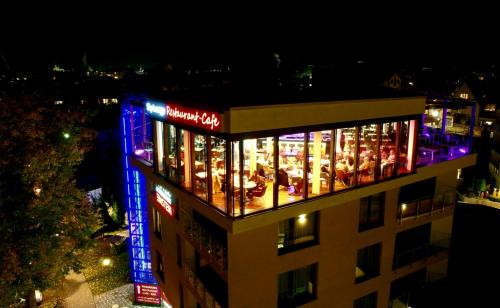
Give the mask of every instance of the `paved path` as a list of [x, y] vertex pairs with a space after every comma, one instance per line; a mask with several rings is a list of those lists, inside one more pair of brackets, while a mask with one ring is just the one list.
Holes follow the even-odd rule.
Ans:
[[133, 306], [134, 295], [133, 284], [127, 284], [120, 287], [114, 289], [105, 293], [95, 296], [95, 302], [97, 308], [139, 308], [143, 307], [148, 308], [152, 308], [149, 306]]
[[83, 274], [78, 274], [72, 271], [65, 277], [62, 287], [62, 296], [64, 299], [64, 303], [65, 307], [72, 308], [96, 308], [92, 294]]

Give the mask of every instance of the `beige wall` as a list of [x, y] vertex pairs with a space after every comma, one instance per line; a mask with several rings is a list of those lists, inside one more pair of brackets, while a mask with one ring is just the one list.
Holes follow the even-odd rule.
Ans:
[[357, 121], [360, 119], [372, 119], [421, 114], [425, 111], [425, 97], [410, 97], [408, 98], [394, 98], [340, 101], [288, 104], [232, 108], [227, 112], [229, 115], [229, 121], [226, 120], [226, 130], [231, 133], [239, 133], [313, 125], [317, 125], [351, 121]]
[[[433, 220], [433, 231], [451, 230], [452, 211], [442, 213], [438, 216], [426, 216], [413, 221], [410, 227], [402, 225], [396, 220], [399, 187], [411, 183], [437, 175], [437, 185], [456, 185], [456, 169], [474, 164], [476, 156], [470, 155], [459, 159], [428, 167], [419, 168], [416, 174], [406, 176], [385, 182], [327, 197], [319, 198], [273, 211], [239, 220], [233, 221], [211, 209], [194, 198], [170, 185], [161, 183], [177, 196], [180, 208], [195, 209], [228, 231], [228, 290], [230, 307], [277, 307], [278, 274], [316, 263], [318, 263], [317, 291], [318, 299], [303, 307], [352, 307], [353, 300], [375, 291], [378, 292], [378, 307], [387, 307], [391, 281], [420, 269], [432, 263], [436, 264], [447, 260], [445, 255], [412, 268], [408, 267], [392, 271], [392, 263], [396, 233]], [[320, 245], [278, 256], [277, 251], [278, 223], [283, 220], [313, 211], [320, 211], [319, 225], [320, 235]], [[164, 256], [165, 271], [167, 279], [162, 288], [176, 308], [178, 304], [178, 282], [184, 278], [176, 263], [175, 233], [182, 234], [179, 223], [171, 218], [165, 218], [162, 223], [164, 230], [164, 239], [160, 244], [151, 233], [153, 250], [158, 248]], [[385, 215], [384, 226], [361, 233], [358, 232], [359, 210], [359, 199], [386, 190]], [[357, 250], [376, 243], [382, 243], [382, 248], [380, 276], [356, 285], [354, 276]], [[183, 256], [192, 256], [195, 250], [186, 242], [183, 246]], [[189, 308], [194, 303], [187, 287], [185, 287], [185, 302]], [[148, 180], [152, 183], [160, 180], [155, 176], [148, 175]], [[155, 270], [156, 257], [153, 252], [153, 270]]]

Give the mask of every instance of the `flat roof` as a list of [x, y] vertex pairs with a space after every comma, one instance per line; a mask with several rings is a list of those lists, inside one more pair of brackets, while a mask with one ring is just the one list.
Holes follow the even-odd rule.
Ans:
[[169, 93], [167, 92], [157, 95], [152, 96], [151, 98], [167, 101], [171, 100], [178, 102], [187, 107], [194, 107], [223, 112], [225, 110], [237, 107], [262, 106], [283, 104], [306, 103], [313, 103], [368, 99], [387, 98], [420, 97], [419, 93], [401, 91], [379, 86], [371, 87], [348, 88], [337, 85], [330, 88], [315, 88], [314, 85], [310, 88], [302, 90], [262, 87], [254, 87], [248, 85], [244, 87], [238, 87], [199, 89], [192, 91], [186, 91]]

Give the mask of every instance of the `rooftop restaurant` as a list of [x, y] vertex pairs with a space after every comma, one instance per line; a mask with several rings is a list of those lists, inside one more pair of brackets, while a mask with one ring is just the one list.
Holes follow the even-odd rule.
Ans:
[[169, 183], [191, 194], [222, 214], [235, 218], [264, 211], [274, 210], [306, 200], [339, 194], [345, 191], [415, 173], [417, 168], [460, 157], [470, 153], [475, 111], [473, 105], [451, 102], [425, 103], [425, 98], [411, 98], [406, 100], [394, 99], [359, 100], [328, 102], [226, 107], [222, 109], [203, 107], [177, 101], [130, 100], [122, 107], [122, 119], [132, 133], [132, 154], [145, 165], [154, 168], [156, 174]]

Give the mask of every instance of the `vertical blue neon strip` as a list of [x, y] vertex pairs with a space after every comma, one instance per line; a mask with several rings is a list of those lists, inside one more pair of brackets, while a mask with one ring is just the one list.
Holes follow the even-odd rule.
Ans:
[[134, 283], [157, 284], [155, 279], [151, 270], [151, 256], [149, 250], [149, 243], [147, 223], [147, 195], [144, 177], [140, 173], [129, 166], [128, 161], [128, 156], [131, 151], [131, 127], [130, 122], [132, 119], [132, 108], [136, 108], [125, 102], [122, 107], [122, 119], [121, 123], [123, 136], [123, 144], [124, 174], [127, 209], [129, 224], [130, 241], [129, 244], [129, 253], [132, 278]]

